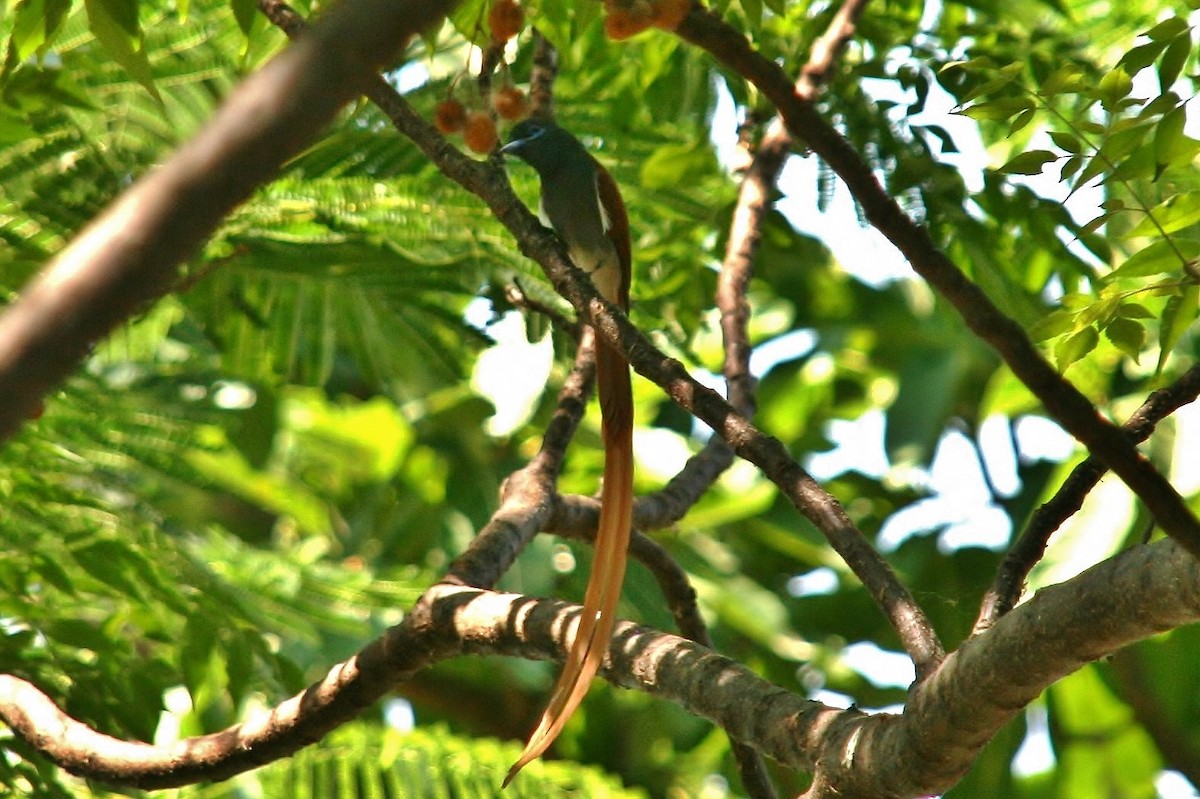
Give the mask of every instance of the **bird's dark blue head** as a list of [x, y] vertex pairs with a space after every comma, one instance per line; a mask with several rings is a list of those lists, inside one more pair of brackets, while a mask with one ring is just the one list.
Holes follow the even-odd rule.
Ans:
[[573, 135], [552, 122], [530, 119], [517, 123], [511, 130], [508, 143], [501, 148], [501, 153], [519, 157], [531, 165], [544, 177], [554, 173], [576, 158], [587, 164], [589, 156], [582, 145]]

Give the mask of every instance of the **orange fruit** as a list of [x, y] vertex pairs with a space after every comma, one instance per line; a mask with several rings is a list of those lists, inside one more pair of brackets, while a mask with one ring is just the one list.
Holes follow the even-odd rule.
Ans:
[[514, 86], [504, 86], [496, 91], [492, 96], [492, 106], [500, 117], [509, 121], [517, 121], [529, 116], [529, 103], [523, 91]]
[[495, 121], [487, 111], [473, 111], [467, 114], [464, 130], [464, 139], [469, 149], [480, 154], [490, 153], [498, 144], [498, 136]]
[[452, 97], [439, 102], [435, 109], [434, 123], [438, 130], [444, 134], [454, 133], [463, 129], [466, 121], [466, 112], [462, 103]]
[[488, 24], [493, 41], [506, 42], [521, 31], [524, 25], [524, 10], [516, 0], [496, 0], [489, 11]]

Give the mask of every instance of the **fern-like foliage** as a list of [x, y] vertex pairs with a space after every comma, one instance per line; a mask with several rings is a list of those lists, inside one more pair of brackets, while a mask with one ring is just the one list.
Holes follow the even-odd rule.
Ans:
[[391, 729], [363, 725], [339, 730], [317, 746], [225, 785], [185, 791], [180, 795], [188, 799], [234, 799], [251, 791], [269, 796], [401, 799], [414, 796], [432, 799], [483, 799], [512, 796], [516, 799], [563, 799], [578, 797], [592, 799], [645, 799], [645, 792], [622, 788], [616, 779], [597, 770], [560, 762], [536, 764], [507, 790], [500, 792], [499, 783], [512, 760], [519, 754], [520, 746], [488, 739], [464, 739], [439, 726], [404, 733]]

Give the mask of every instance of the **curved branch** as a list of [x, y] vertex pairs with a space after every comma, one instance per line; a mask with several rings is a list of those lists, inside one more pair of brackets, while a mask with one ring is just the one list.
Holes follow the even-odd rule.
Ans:
[[[773, 126], [756, 151], [742, 181], [730, 228], [729, 240], [719, 274], [715, 300], [719, 312], [724, 348], [723, 374], [728, 384], [727, 396], [731, 405], [748, 418], [755, 413], [754, 380], [749, 368], [750, 346], [748, 332], [750, 309], [746, 297], [765, 217], [771, 206], [770, 197], [791, 145], [791, 135], [781, 126]], [[695, 455], [662, 491], [640, 498], [635, 510], [637, 524], [643, 529], [655, 529], [675, 524], [694, 503], [695, 499], [731, 464], [734, 453], [722, 439], [712, 437], [701, 452]], [[868, 0], [845, 0], [828, 27], [813, 45], [810, 58], [802, 71], [796, 90], [814, 95], [827, 77], [837, 55], [851, 36]]]
[[301, 151], [344, 104], [360, 93], [363, 82], [390, 58], [409, 38], [445, 16], [454, 0], [358, 0], [336, 4], [311, 32], [240, 84], [222, 105], [212, 120], [162, 166], [147, 174], [115, 201], [45, 267], [0, 318], [0, 441], [6, 440], [35, 410], [42, 396], [64, 381], [96, 342], [147, 304], [165, 294], [177, 280], [177, 267], [214, 231], [226, 214], [275, 173], [286, 160]]
[[694, 9], [675, 30], [681, 38], [703, 49], [756, 86], [774, 103], [790, 131], [803, 139], [844, 180], [869, 221], [903, 253], [914, 269], [957, 309], [971, 331], [992, 347], [1056, 420], [1119, 477], [1139, 496], [1164, 530], [1200, 558], [1200, 523], [1168, 480], [1143, 456], [1120, 428], [1104, 418], [1077, 388], [1055, 371], [1017, 323], [1002, 313], [975, 282], [970, 281], [932, 240], [927, 230], [908, 217], [881, 185], [871, 169], [848, 142], [795, 89], [779, 66], [756, 51], [745, 37], [708, 10]]
[[[987, 741], [1044, 688], [1082, 666], [1135, 641], [1200, 619], [1200, 571], [1192, 557], [1171, 540], [1128, 550], [1063, 583], [1044, 590], [962, 646], [911, 691], [903, 713], [868, 715], [856, 709], [839, 710], [800, 698], [755, 676], [750, 670], [691, 641], [628, 623], [620, 623], [604, 674], [615, 683], [676, 702], [692, 712], [707, 717], [785, 766], [814, 771], [813, 797], [914, 797], [943, 793], [964, 774]], [[580, 606], [442, 583], [428, 590], [404, 621], [296, 697], [225, 731], [162, 746], [125, 742], [102, 735], [64, 714], [39, 689], [12, 675], [0, 675], [0, 717], [26, 742], [69, 771], [110, 783], [150, 788], [224, 778], [294, 752], [360, 712], [401, 681], [439, 661], [464, 654], [563, 659]]]

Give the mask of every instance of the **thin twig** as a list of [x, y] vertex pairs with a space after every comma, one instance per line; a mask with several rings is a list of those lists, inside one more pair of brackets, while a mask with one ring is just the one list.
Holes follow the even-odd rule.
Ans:
[[[730, 384], [730, 403], [748, 417], [753, 411], [753, 377], [748, 369], [749, 344], [746, 329], [749, 311], [745, 296], [760, 239], [764, 219], [771, 206], [771, 195], [791, 146], [791, 133], [782, 125], [775, 122], [764, 137], [743, 179], [731, 227], [730, 239], [719, 280], [717, 297], [722, 329], [727, 341], [725, 371]], [[834, 16], [828, 28], [817, 41], [796, 85], [796, 92], [814, 97], [830, 73], [837, 55], [852, 36], [867, 0], [846, 0]], [[931, 624], [914, 600], [907, 596], [901, 603], [906, 605], [905, 613], [889, 614], [907, 651], [912, 657], [919, 677], [929, 674], [944, 656], [944, 649]], [[860, 554], [873, 547], [863, 538], [852, 548]], [[851, 526], [846, 538], [861, 534]]]
[[[1031, 569], [1043, 556], [1049, 537], [1072, 515], [1080, 509], [1085, 498], [1108, 470], [1096, 456], [1089, 456], [1075, 467], [1053, 497], [1035, 511], [1029, 522], [1000, 565], [992, 586], [983, 597], [979, 615], [974, 627], [975, 632], [984, 631], [1015, 606], [1023, 590], [1025, 581]], [[1158, 422], [1183, 406], [1194, 401], [1200, 393], [1200, 364], [1191, 368], [1167, 388], [1153, 392], [1122, 427], [1132, 442], [1142, 442], [1152, 434]]]
[[514, 278], [511, 283], [504, 288], [505, 299], [514, 306], [546, 316], [553, 327], [565, 333], [577, 342], [582, 334], [582, 326], [575, 320], [569, 318], [558, 309], [536, 299], [527, 292], [518, 279]]
[[530, 81], [530, 100], [531, 116], [540, 119], [554, 119], [553, 101], [553, 85], [558, 73], [558, 52], [537, 28], [533, 28], [532, 33], [534, 43], [533, 60]]
[[585, 412], [595, 372], [594, 335], [586, 327], [576, 352], [575, 362], [559, 393], [555, 410], [544, 434], [540, 451], [530, 462], [507, 478], [503, 487], [501, 505], [464, 551], [450, 564], [443, 582], [490, 589], [508, 570], [515, 559], [534, 536], [546, 529], [557, 508], [556, 484], [567, 449]]
[[827, 81], [838, 56], [854, 34], [859, 20], [869, 0], [845, 0], [824, 32], [812, 45], [809, 59], [801, 71], [800, 77], [795, 86], [796, 94], [804, 100], [812, 101]]

